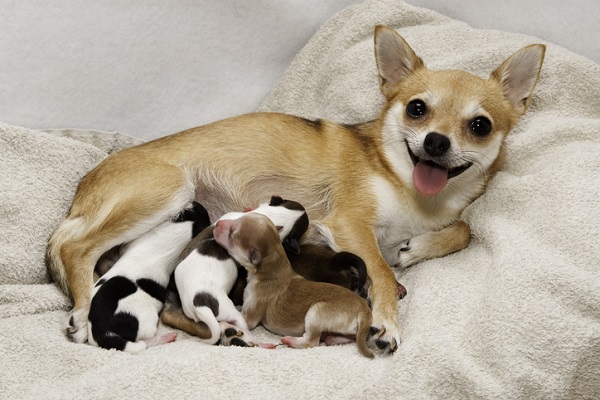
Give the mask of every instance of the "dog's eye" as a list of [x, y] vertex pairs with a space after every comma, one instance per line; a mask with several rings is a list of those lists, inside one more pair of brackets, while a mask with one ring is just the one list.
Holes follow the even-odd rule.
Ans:
[[426, 114], [427, 110], [427, 106], [426, 105], [423, 101], [419, 99], [415, 99], [415, 100], [410, 101], [406, 107], [406, 111], [409, 116], [413, 118], [419, 118]]
[[471, 121], [470, 127], [472, 131], [475, 135], [483, 137], [490, 133], [492, 129], [492, 125], [490, 120], [486, 117], [480, 116]]

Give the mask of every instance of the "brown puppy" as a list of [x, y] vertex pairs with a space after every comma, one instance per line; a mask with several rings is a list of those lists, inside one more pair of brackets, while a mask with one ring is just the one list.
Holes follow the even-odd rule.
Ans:
[[367, 339], [372, 321], [372, 315], [366, 300], [347, 289], [328, 283], [310, 281], [295, 273], [291, 266], [280, 241], [277, 229], [269, 219], [259, 214], [248, 214], [236, 220], [220, 220], [214, 229], [215, 241], [225, 248], [232, 257], [248, 270], [248, 285], [244, 293], [243, 315], [251, 330], [261, 322], [267, 329], [277, 334], [288, 335], [281, 338], [282, 343], [295, 348], [305, 348], [317, 346], [323, 334], [334, 333], [344, 335], [356, 335], [356, 340], [360, 353], [367, 357], [374, 358], [373, 352], [367, 347]]
[[161, 138], [117, 153], [107, 158], [81, 180], [66, 219], [59, 225], [49, 240], [47, 262], [51, 274], [65, 292], [72, 294], [74, 303], [68, 334], [77, 342], [85, 342], [94, 267], [103, 254], [116, 246], [130, 242], [174, 215], [194, 200], [204, 205], [213, 220], [226, 212], [265, 201], [264, 193], [276, 193], [304, 204], [312, 224], [303, 241], [327, 244], [336, 251], [349, 251], [364, 260], [371, 283], [369, 290], [374, 322], [391, 353], [401, 340], [397, 317], [397, 282], [389, 265], [407, 267], [428, 258], [441, 257], [464, 248], [469, 244], [470, 230], [467, 224], [459, 219], [462, 211], [483, 192], [489, 179], [499, 167], [508, 133], [528, 107], [540, 70], [546, 48], [542, 45], [529, 45], [512, 55], [485, 79], [457, 70], [436, 71], [428, 69], [401, 36], [387, 26], [375, 29], [375, 52], [381, 90], [387, 101], [376, 120], [352, 126], [319, 120], [311, 121], [290, 115], [257, 113], [229, 119]]

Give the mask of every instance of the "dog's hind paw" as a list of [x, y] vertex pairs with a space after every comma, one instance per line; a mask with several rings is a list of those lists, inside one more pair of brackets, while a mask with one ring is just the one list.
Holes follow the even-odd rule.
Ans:
[[88, 333], [87, 320], [88, 314], [87, 310], [78, 309], [80, 310], [73, 310], [70, 315], [67, 327], [65, 331], [67, 337], [72, 341], [76, 343], [85, 343], [88, 338]]

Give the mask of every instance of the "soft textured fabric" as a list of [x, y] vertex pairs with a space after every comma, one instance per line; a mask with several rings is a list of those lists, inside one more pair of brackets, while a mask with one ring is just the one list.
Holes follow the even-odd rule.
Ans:
[[[489, 185], [487, 192], [465, 210], [463, 217], [472, 227], [473, 239], [467, 250], [396, 272], [399, 280], [408, 288], [408, 296], [399, 302], [398, 314], [403, 340], [395, 356], [366, 360], [353, 345], [298, 350], [281, 348], [272, 350], [208, 346], [180, 332], [176, 342], [133, 355], [68, 342], [63, 333], [70, 301], [47, 279], [42, 258], [48, 235], [66, 213], [78, 181], [83, 174], [112, 151], [135, 143], [119, 135], [69, 132], [62, 135], [0, 125], [0, 244], [0, 351], [3, 367], [0, 371], [0, 398], [331, 398], [408, 399], [521, 398], [597, 398], [600, 394], [600, 195], [600, 65], [549, 43], [544, 66], [530, 109], [508, 138], [506, 163]], [[443, 16], [396, 1], [370, 1], [347, 9], [325, 24], [298, 56], [261, 109], [350, 123], [374, 119], [384, 99], [379, 92], [373, 52], [373, 26], [382, 23], [395, 27], [431, 68], [462, 68], [484, 77], [521, 46], [540, 41], [526, 36], [474, 29]], [[259, 328], [257, 333], [262, 340], [277, 342], [277, 337]]]

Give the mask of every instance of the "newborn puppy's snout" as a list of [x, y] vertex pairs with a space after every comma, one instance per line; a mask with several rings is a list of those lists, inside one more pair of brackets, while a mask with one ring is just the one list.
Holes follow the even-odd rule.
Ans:
[[221, 235], [223, 230], [224, 230], [224, 225], [222, 220], [216, 222], [213, 232], [215, 236]]
[[213, 230], [213, 235], [216, 241], [222, 246], [226, 245], [226, 240], [228, 236], [228, 232], [230, 231], [232, 225], [232, 221], [228, 220], [220, 220], [217, 221]]

